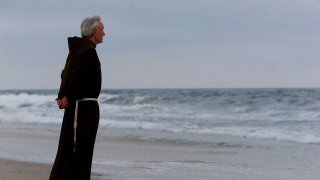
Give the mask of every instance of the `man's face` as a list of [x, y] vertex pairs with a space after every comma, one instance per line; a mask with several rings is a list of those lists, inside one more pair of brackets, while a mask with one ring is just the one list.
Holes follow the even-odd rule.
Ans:
[[95, 27], [93, 31], [93, 35], [92, 36], [95, 43], [98, 44], [103, 42], [103, 36], [105, 36], [104, 30], [104, 26], [102, 22], [100, 21], [99, 21], [97, 26]]

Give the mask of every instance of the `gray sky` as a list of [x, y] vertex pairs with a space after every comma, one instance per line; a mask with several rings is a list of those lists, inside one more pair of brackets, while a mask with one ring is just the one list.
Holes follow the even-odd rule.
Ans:
[[241, 87], [320, 87], [320, 0], [214, 0], [107, 0], [79, 0], [75, 1], [51, 0], [0, 0], [0, 89], [30, 89], [34, 88], [47, 89], [55, 89], [59, 87], [60, 79], [59, 75], [64, 65], [67, 54], [67, 37], [80, 35], [80, 23], [85, 16], [100, 15], [104, 23], [106, 36], [103, 44], [98, 45], [97, 50], [102, 64], [103, 76], [103, 88], [218, 88]]

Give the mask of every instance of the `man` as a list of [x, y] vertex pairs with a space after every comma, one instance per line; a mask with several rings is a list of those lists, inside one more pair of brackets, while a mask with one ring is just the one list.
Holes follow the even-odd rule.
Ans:
[[82, 22], [81, 27], [81, 32], [82, 38], [76, 37], [68, 38], [69, 54], [63, 71], [61, 75], [62, 79], [58, 95], [57, 102], [60, 109], [65, 109], [57, 154], [50, 176], [50, 180], [90, 180], [92, 160], [95, 140], [99, 122], [99, 106], [97, 100], [101, 90], [101, 75], [100, 62], [97, 53], [95, 49], [96, 45], [103, 42], [104, 31], [104, 27], [99, 16], [86, 17]]

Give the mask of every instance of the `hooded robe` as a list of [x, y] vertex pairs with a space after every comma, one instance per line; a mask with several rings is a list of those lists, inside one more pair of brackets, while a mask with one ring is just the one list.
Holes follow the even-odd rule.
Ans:
[[75, 107], [76, 101], [85, 98], [98, 98], [101, 90], [101, 71], [99, 58], [95, 49], [96, 45], [88, 39], [84, 38], [73, 37], [68, 38], [69, 54], [64, 69], [61, 74], [61, 83], [58, 95], [58, 99], [67, 98], [69, 103], [68, 107], [65, 109], [60, 136], [58, 149], [55, 161], [50, 176], [50, 180], [90, 180], [92, 160], [95, 140], [99, 122], [99, 104], [95, 101], [82, 101], [78, 102], [77, 124], [76, 133], [76, 142], [74, 142], [74, 125]]

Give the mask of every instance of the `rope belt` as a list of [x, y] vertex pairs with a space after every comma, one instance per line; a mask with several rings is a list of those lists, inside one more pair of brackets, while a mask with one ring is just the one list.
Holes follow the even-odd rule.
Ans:
[[97, 99], [95, 98], [85, 98], [77, 100], [76, 101], [75, 111], [74, 118], [74, 149], [75, 151], [76, 143], [76, 137], [77, 133], [76, 135], [77, 123], [78, 107], [78, 103], [81, 101], [96, 101], [97, 103]]

